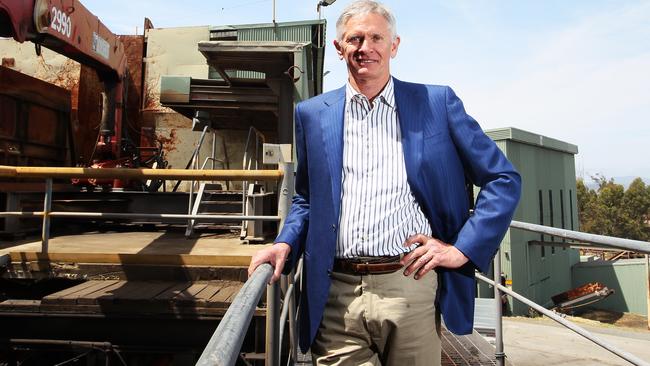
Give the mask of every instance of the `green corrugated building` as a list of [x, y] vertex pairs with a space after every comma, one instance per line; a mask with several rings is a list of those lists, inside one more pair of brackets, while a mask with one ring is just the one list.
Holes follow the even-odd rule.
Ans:
[[[577, 146], [551, 138], [514, 128], [499, 128], [485, 131], [487, 135], [492, 138], [520, 173], [523, 181], [521, 200], [514, 216], [514, 220], [574, 230], [578, 230], [575, 163], [574, 157], [578, 150]], [[542, 305], [550, 303], [551, 296], [572, 288], [571, 267], [579, 261], [579, 254], [577, 250], [553, 245], [562, 239], [518, 230], [509, 230], [501, 245], [502, 272], [506, 277], [506, 284], [515, 291]], [[515, 315], [524, 315], [528, 313], [528, 307], [511, 299], [510, 308]], [[479, 284], [479, 297], [492, 297], [492, 290]]]

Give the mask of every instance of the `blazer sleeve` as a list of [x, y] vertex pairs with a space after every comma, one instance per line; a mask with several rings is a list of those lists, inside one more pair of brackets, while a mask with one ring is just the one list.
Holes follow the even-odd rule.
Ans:
[[446, 87], [446, 98], [447, 120], [450, 133], [467, 174], [473, 184], [480, 187], [480, 191], [477, 196], [473, 215], [466, 221], [459, 232], [454, 245], [470, 259], [478, 269], [484, 273], [488, 271], [490, 262], [497, 250], [509, 226], [520, 197], [521, 187], [521, 177], [494, 142], [484, 133], [476, 121], [466, 113], [461, 101], [455, 94], [451, 88]]
[[302, 120], [302, 106], [299, 102], [295, 109], [295, 130], [297, 165], [295, 179], [295, 193], [292, 199], [292, 205], [279, 234], [274, 242], [277, 243], [286, 243], [290, 245], [291, 249], [290, 256], [284, 269], [284, 273], [288, 273], [294, 267], [298, 259], [304, 250], [304, 245], [308, 227], [310, 214], [309, 189], [307, 155], [304, 130]]

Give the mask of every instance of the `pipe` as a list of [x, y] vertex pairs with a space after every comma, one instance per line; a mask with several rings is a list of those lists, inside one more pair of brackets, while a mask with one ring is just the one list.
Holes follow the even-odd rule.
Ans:
[[[280, 216], [252, 216], [240, 215], [236, 216], [226, 215], [211, 215], [199, 214], [195, 215], [177, 214], [155, 214], [133, 213], [112, 213], [90, 212], [50, 212], [48, 217], [77, 217], [84, 218], [107, 219], [122, 219], [137, 218], [146, 219], [150, 218], [157, 219], [200, 219], [226, 221], [256, 220], [269, 221], [280, 221]], [[43, 212], [8, 212], [0, 213], [0, 217], [39, 217], [43, 216]]]
[[170, 169], [103, 168], [101, 169], [77, 167], [37, 167], [15, 166], [0, 166], [0, 177], [17, 178], [84, 178], [111, 179], [115, 178], [126, 179], [139, 179], [144, 180], [160, 178], [165, 179], [200, 180], [204, 181], [217, 180], [280, 180], [283, 173], [279, 170], [200, 170]]
[[271, 366], [279, 366], [280, 354], [279, 328], [280, 288], [278, 281], [275, 282], [267, 287], [267, 303], [266, 326], [266, 347], [265, 364]]
[[51, 211], [52, 191], [52, 186], [53, 182], [51, 178], [47, 178], [46, 181], [46, 189], [44, 199], [44, 209], [42, 215], [43, 216], [42, 223], [42, 240], [41, 253], [48, 253], [48, 248], [50, 232], [50, 225], [51, 221], [49, 215]]
[[[501, 292], [497, 286], [494, 286], [494, 294], [496, 307], [495, 308], [496, 317], [495, 332], [495, 358], [497, 366], [505, 366], [505, 357], [503, 341], [502, 314]], [[501, 275], [501, 252], [499, 249], [494, 258], [493, 264], [494, 266], [493, 271], [494, 283], [500, 283]]]
[[197, 366], [228, 365], [234, 365], [237, 360], [242, 344], [257, 305], [263, 293], [264, 289], [272, 276], [273, 268], [270, 264], [266, 263], [259, 266], [243, 286], [229, 307], [226, 313], [213, 334], [196, 364]]
[[65, 340], [43, 339], [17, 339], [13, 338], [8, 340], [9, 343], [14, 344], [41, 345], [67, 346], [89, 348], [110, 349], [114, 348], [110, 342], [99, 342], [79, 341]]
[[561, 317], [549, 310], [541, 306], [521, 295], [499, 284], [495, 284], [495, 282], [484, 276], [479, 273], [475, 273], [476, 278], [493, 286], [497, 287], [503, 292], [525, 304], [542, 314], [548, 317], [603, 348], [631, 363], [638, 366], [650, 366], [650, 364], [627, 352], [623, 351], [601, 339], [596, 337], [584, 329]]
[[513, 220], [510, 225], [511, 228], [515, 228], [538, 233], [586, 242], [598, 244], [608, 248], [623, 249], [633, 251], [640, 253], [650, 254], [650, 243], [642, 241], [607, 236], [580, 232], [557, 228], [534, 224], [527, 223]]

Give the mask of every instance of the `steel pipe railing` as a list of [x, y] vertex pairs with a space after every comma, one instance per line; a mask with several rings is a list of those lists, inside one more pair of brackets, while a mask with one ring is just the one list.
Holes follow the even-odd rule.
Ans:
[[[178, 219], [231, 220], [235, 221], [252, 220], [278, 221], [281, 227], [289, 211], [294, 190], [293, 173], [293, 163], [280, 163], [280, 170], [227, 170], [132, 169], [112, 168], [102, 169], [76, 168], [24, 167], [0, 166], [0, 177], [19, 178], [46, 178], [46, 188], [43, 212], [8, 212], [0, 213], [0, 217], [43, 217], [42, 253], [47, 253], [47, 243], [49, 239], [49, 225], [51, 217], [74, 217], [102, 219]], [[277, 216], [164, 214], [84, 212], [51, 212], [52, 192], [52, 180], [57, 178], [61, 179], [78, 178], [142, 179], [231, 180], [281, 180]], [[232, 303], [203, 352], [197, 365], [233, 365], [236, 361], [256, 306], [273, 272], [272, 266], [267, 263], [257, 268], [255, 272], [246, 282]], [[266, 355], [267, 365], [279, 365], [281, 341], [277, 324], [280, 316], [280, 290], [277, 282], [267, 287], [267, 334]], [[284, 307], [295, 306], [295, 283], [291, 283], [287, 291], [287, 299], [284, 303]], [[292, 355], [295, 355], [295, 319], [291, 319], [290, 324], [292, 335]], [[7, 265], [10, 260], [9, 256], [1, 256], [0, 265]], [[301, 272], [299, 267], [293, 282], [300, 278]], [[293, 315], [293, 311], [288, 312]]]
[[536, 303], [498, 283], [478, 273], [475, 274], [477, 279], [496, 287], [501, 292], [505, 293], [510, 296], [527, 305], [544, 315], [559, 323], [565, 327], [573, 331], [603, 348], [613, 353], [631, 363], [638, 366], [650, 366], [650, 363], [646, 362], [635, 356], [627, 352], [623, 351], [603, 340], [593, 335], [586, 330], [565, 319]]
[[101, 169], [74, 167], [41, 167], [7, 166], [0, 165], [0, 177], [16, 178], [67, 179], [71, 178], [118, 179], [134, 179], [147, 180], [156, 178], [170, 180], [174, 179], [189, 180], [202, 180], [206, 181], [217, 180], [280, 180], [283, 175], [281, 170], [196, 170], [174, 169], [105, 168]]
[[120, 179], [138, 179], [142, 180], [159, 179], [219, 180], [243, 180], [247, 179], [264, 180], [282, 180], [283, 187], [290, 183], [284, 182], [294, 177], [285, 177], [283, 170], [258, 170], [254, 171], [242, 170], [195, 170], [173, 169], [147, 169], [113, 168], [100, 169], [88, 168], [4, 166], [0, 165], [0, 177], [19, 178], [45, 178], [46, 182], [43, 212], [10, 212], [0, 213], [0, 217], [42, 217], [42, 252], [47, 254], [50, 232], [50, 223], [51, 217], [74, 217], [104, 219], [194, 219], [228, 221], [254, 220], [277, 221], [282, 221], [282, 216], [214, 215], [170, 214], [122, 213], [87, 212], [51, 212], [52, 196], [52, 180], [58, 178], [62, 179], [79, 178]]
[[[501, 266], [500, 259], [500, 251], [498, 251], [494, 259], [494, 281], [478, 273], [475, 274], [476, 278], [493, 286], [496, 305], [497, 323], [495, 327], [495, 357], [498, 365], [503, 365], [505, 355], [503, 348], [502, 315], [501, 310], [501, 293], [504, 293], [523, 303], [598, 345], [635, 365], [642, 366], [650, 366], [650, 364], [633, 355], [618, 348], [594, 336], [589, 332], [525, 297], [500, 284]], [[587, 233], [528, 223], [513, 220], [509, 226], [513, 228], [594, 244], [607, 248], [633, 251], [641, 253], [650, 254], [650, 243], [641, 241]]]
[[650, 243], [642, 241], [621, 238], [602, 235], [593, 234], [574, 231], [558, 228], [528, 223], [512, 220], [510, 227], [542, 234], [596, 244], [607, 248], [627, 250], [646, 254], [650, 254]]
[[249, 325], [262, 294], [273, 273], [273, 267], [267, 263], [259, 266], [244, 285], [236, 296], [208, 343], [196, 364], [200, 366], [210, 366], [217, 365], [221, 366], [230, 365], [234, 365], [237, 359]]
[[[195, 215], [181, 214], [156, 214], [134, 213], [113, 213], [91, 212], [66, 212], [52, 211], [46, 215], [50, 217], [73, 217], [103, 219], [127, 219], [131, 218], [138, 219], [201, 219], [219, 221], [234, 221], [249, 220], [272, 221], [280, 221], [282, 217], [278, 216], [242, 215], [211, 215], [199, 214]], [[40, 217], [46, 214], [41, 211], [35, 212], [10, 212], [0, 213], [0, 217]]]

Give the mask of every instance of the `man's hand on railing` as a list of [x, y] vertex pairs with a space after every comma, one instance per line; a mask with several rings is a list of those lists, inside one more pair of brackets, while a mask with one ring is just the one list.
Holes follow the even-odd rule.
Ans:
[[270, 263], [274, 268], [274, 272], [269, 283], [273, 283], [279, 279], [288, 256], [292, 248], [286, 243], [277, 243], [269, 247], [265, 248], [255, 253], [252, 258], [248, 270], [249, 278], [258, 266], [264, 263]]

